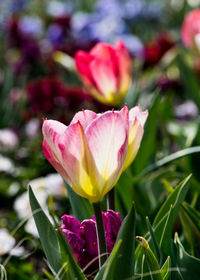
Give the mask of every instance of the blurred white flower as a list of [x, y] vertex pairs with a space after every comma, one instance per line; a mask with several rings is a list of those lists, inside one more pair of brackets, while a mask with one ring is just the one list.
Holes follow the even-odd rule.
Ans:
[[34, 191], [41, 189], [45, 191], [46, 191], [47, 195], [61, 196], [65, 194], [66, 192], [66, 190], [65, 190], [62, 177], [57, 173], [54, 173], [50, 174], [45, 177], [40, 177], [32, 180], [27, 184], [31, 186]]
[[18, 247], [14, 247], [16, 242], [14, 237], [9, 234], [8, 230], [4, 228], [0, 228], [0, 255], [6, 254], [8, 253], [15, 256], [19, 256], [23, 255], [25, 251], [23, 247], [22, 246]]
[[7, 253], [13, 248], [15, 243], [15, 239], [10, 235], [7, 229], [3, 228], [1, 228], [0, 231], [0, 255], [6, 254]]
[[25, 231], [33, 235], [34, 236], [39, 238], [39, 236], [35, 223], [34, 219], [33, 217], [29, 219], [25, 226]]
[[12, 162], [9, 158], [5, 157], [0, 154], [0, 171], [6, 172], [9, 173], [13, 173], [15, 170], [15, 168]]
[[72, 5], [71, 7], [70, 3], [66, 3], [59, 1], [50, 1], [47, 5], [47, 12], [50, 16], [57, 17], [68, 14], [72, 9]]
[[[38, 237], [37, 229], [32, 216], [31, 206], [30, 205], [28, 192], [27, 191], [18, 197], [17, 198], [14, 203], [14, 209], [17, 213], [20, 219], [26, 219], [28, 220], [25, 226], [25, 230], [31, 234], [37, 237]], [[37, 199], [45, 213], [49, 216], [48, 210], [46, 202], [47, 198], [47, 192], [43, 189], [35, 189], [31, 182], [30, 183], [30, 184], [33, 188], [34, 193]]]
[[37, 135], [39, 131], [40, 123], [38, 119], [32, 119], [26, 124], [25, 129], [26, 135], [29, 137], [33, 137]]
[[62, 177], [58, 174], [56, 173], [52, 173], [54, 174], [50, 174], [45, 177], [45, 183], [47, 191], [49, 195], [58, 196], [64, 196], [62, 195], [66, 194], [66, 189], [65, 189]]
[[[31, 217], [32, 213], [30, 204], [29, 199], [28, 193], [26, 190], [26, 192], [19, 196], [17, 198], [14, 203], [14, 209], [17, 213], [20, 219], [24, 219], [30, 217]], [[41, 189], [37, 189], [39, 190], [34, 190], [34, 193], [38, 201], [43, 209], [47, 209], [46, 202], [47, 197], [47, 193], [43, 190]]]
[[11, 149], [15, 148], [18, 144], [19, 141], [17, 136], [15, 132], [13, 130], [9, 129], [0, 129], [0, 148], [2, 147], [4, 148]]
[[[47, 203], [47, 199], [48, 195], [59, 196], [63, 195], [65, 190], [63, 183], [62, 177], [58, 174], [56, 173], [54, 174], [50, 174], [45, 177], [35, 178], [37, 179], [32, 180], [28, 183], [32, 188], [36, 197], [42, 208], [49, 218], [50, 219], [51, 219], [48, 211]], [[29, 200], [28, 192], [26, 192], [19, 196], [18, 196], [14, 203], [14, 208], [18, 215], [20, 219], [28, 219], [28, 221], [25, 226], [25, 230], [33, 235], [37, 237], [38, 233], [35, 225], [34, 220], [32, 217], [32, 213], [30, 205]]]

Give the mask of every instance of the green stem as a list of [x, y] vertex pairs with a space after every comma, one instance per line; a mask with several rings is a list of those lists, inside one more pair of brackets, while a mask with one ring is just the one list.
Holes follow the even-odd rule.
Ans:
[[110, 209], [114, 211], [115, 211], [115, 195], [114, 188], [112, 188], [108, 194], [108, 199], [107, 203], [108, 205], [108, 209]]
[[93, 203], [94, 213], [95, 213], [96, 225], [97, 237], [98, 243], [99, 261], [99, 267], [101, 268], [102, 264], [103, 265], [107, 258], [107, 249], [106, 245], [105, 232], [104, 228], [102, 215], [100, 202], [96, 202], [98, 203]]

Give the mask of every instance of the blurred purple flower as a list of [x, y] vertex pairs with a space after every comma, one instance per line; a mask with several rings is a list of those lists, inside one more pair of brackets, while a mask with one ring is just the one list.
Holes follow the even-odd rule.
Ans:
[[24, 34], [33, 37], [38, 37], [42, 34], [43, 30], [43, 24], [42, 20], [37, 17], [27, 16], [25, 16], [19, 20], [19, 30]]
[[[67, 239], [81, 268], [85, 268], [88, 265], [86, 272], [90, 273], [94, 271], [98, 268], [98, 262], [97, 258], [98, 254], [98, 247], [96, 231], [96, 224], [94, 216], [91, 219], [80, 222], [75, 218], [69, 215], [65, 215], [62, 217], [63, 223], [61, 227]], [[108, 210], [108, 212], [102, 214], [105, 231], [106, 240], [108, 252], [110, 254], [112, 250], [117, 237], [117, 235], [121, 225], [121, 221], [120, 214], [112, 210]], [[93, 261], [96, 257], [96, 261], [92, 262]], [[92, 263], [89, 265], [90, 261]]]
[[12, 0], [10, 4], [10, 8], [9, 6], [11, 12], [14, 13], [21, 11], [20, 12], [24, 9], [25, 9], [26, 6], [28, 1], [24, 0]]
[[34, 65], [35, 67], [35, 64], [40, 62], [41, 58], [41, 53], [39, 45], [37, 41], [33, 37], [22, 32], [20, 28], [20, 18], [16, 17], [12, 17], [8, 24], [8, 29], [7, 31], [8, 35], [8, 39], [9, 45], [11, 48], [15, 48], [19, 50], [21, 55], [19, 61], [16, 63], [15, 68], [15, 72], [18, 73], [22, 70], [28, 65]]
[[198, 109], [196, 105], [193, 101], [189, 100], [181, 104], [176, 106], [175, 109], [175, 117], [180, 120], [188, 120], [195, 119], [198, 115]]
[[178, 92], [182, 92], [182, 86], [179, 80], [177, 79], [168, 78], [167, 76], [161, 76], [156, 83], [156, 87], [159, 87], [162, 91], [163, 93], [167, 92], [171, 90]]

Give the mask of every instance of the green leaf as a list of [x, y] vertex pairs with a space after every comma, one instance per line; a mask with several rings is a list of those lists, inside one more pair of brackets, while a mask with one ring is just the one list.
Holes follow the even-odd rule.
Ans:
[[159, 248], [155, 235], [154, 230], [151, 225], [148, 217], [146, 217], [146, 222], [149, 233], [154, 247], [156, 254], [156, 256], [160, 263], [162, 255], [162, 254]]
[[88, 200], [82, 197], [75, 193], [69, 185], [65, 182], [65, 184], [70, 202], [72, 208], [73, 216], [77, 218], [79, 221], [83, 221], [85, 219], [91, 218], [92, 214], [93, 216], [93, 211], [92, 206]]
[[132, 205], [133, 197], [133, 177], [129, 171], [129, 170], [124, 171], [120, 177], [120, 178], [115, 187], [116, 208], [120, 213], [121, 217], [125, 217], [127, 214]]
[[190, 253], [192, 253], [192, 255], [195, 255], [195, 252], [198, 252], [200, 243], [195, 241], [200, 240], [200, 213], [185, 202], [182, 204], [182, 208], [180, 214], [179, 214], [185, 238], [188, 242], [190, 245]]
[[139, 150], [136, 158], [132, 166], [133, 166], [133, 170], [134, 174], [137, 174], [143, 170], [148, 163], [150, 159], [154, 154], [156, 146], [156, 131], [158, 120], [157, 116], [157, 112], [159, 105], [160, 99], [157, 92], [154, 98], [152, 106], [149, 110], [149, 115], [146, 122], [145, 127], [143, 139]]
[[83, 280], [87, 280], [87, 279], [83, 272], [79, 266], [76, 260], [75, 259], [70, 247], [66, 239], [63, 234], [61, 229], [58, 229], [57, 233], [58, 233], [59, 238], [59, 242], [65, 262], [66, 262], [67, 259], [67, 263], [71, 277], [71, 279]]
[[188, 188], [188, 183], [191, 177], [191, 175], [190, 175], [185, 179], [175, 188], [174, 192], [170, 194], [164, 204], [163, 204], [154, 221], [154, 229], [156, 238], [159, 243], [161, 249], [166, 255], [170, 255], [171, 251], [171, 239], [172, 229], [174, 222], [176, 218], [182, 202], [183, 202], [187, 193], [189, 186]]
[[168, 196], [166, 200], [163, 204], [156, 216], [154, 220], [153, 226], [155, 227], [163, 218], [168, 212], [170, 208], [171, 205], [175, 206], [175, 204], [177, 209], [180, 205], [184, 200], [188, 190], [188, 183], [192, 175], [191, 174], [183, 180], [177, 187], [175, 187], [174, 191]]
[[200, 232], [200, 212], [199, 212], [194, 208], [190, 206], [187, 202], [184, 202], [182, 205], [182, 206], [184, 210], [188, 215], [197, 227]]
[[140, 244], [143, 250], [144, 256], [145, 254], [145, 259], [148, 265], [149, 270], [148, 272], [151, 277], [152, 280], [163, 280], [161, 274], [159, 265], [157, 260], [154, 254], [149, 246], [148, 242], [142, 237], [138, 236], [136, 237], [140, 242]]
[[[191, 175], [190, 174], [187, 178], [182, 181], [168, 197], [160, 209], [155, 218], [153, 225], [153, 229], [155, 238], [158, 244], [162, 246], [163, 247], [158, 249], [160, 249], [162, 253], [162, 257], [171, 255], [171, 239], [172, 229], [174, 222], [176, 218], [182, 202], [184, 200], [188, 190], [188, 183], [191, 177]], [[136, 271], [140, 273], [142, 258], [142, 251], [139, 245], [136, 250]], [[147, 234], [145, 237], [148, 241], [151, 247], [153, 246], [153, 240], [151, 236], [152, 235]], [[171, 205], [173, 206], [171, 209]], [[162, 242], [160, 241], [163, 240]]]
[[45, 269], [43, 269], [43, 272], [48, 279], [51, 280], [55, 280], [55, 278]]
[[134, 204], [133, 204], [127, 216], [123, 222], [120, 228], [117, 238], [116, 243], [120, 240], [122, 240], [122, 244], [120, 247], [119, 252], [119, 256], [115, 272], [116, 279], [121, 280], [119, 279], [124, 279], [130, 277], [134, 275], [134, 264], [135, 244], [135, 238], [136, 220], [136, 216]]
[[159, 160], [153, 164], [149, 166], [140, 173], [137, 178], [139, 179], [148, 174], [154, 171], [155, 171], [161, 167], [174, 161], [181, 158], [192, 154], [199, 153], [200, 153], [200, 146], [194, 146], [196, 147], [192, 147], [185, 149], [181, 150], [163, 158], [164, 159]]
[[123, 240], [119, 240], [115, 247], [113, 249], [110, 256], [108, 261], [106, 265], [105, 272], [104, 272], [102, 280], [113, 280], [117, 279], [115, 277], [115, 270], [117, 262], [118, 254], [122, 241]]
[[[134, 274], [134, 264], [135, 242], [135, 209], [133, 204], [132, 207], [127, 216], [123, 222], [120, 228], [115, 245], [116, 246], [121, 239], [122, 243], [118, 251], [115, 270], [114, 269], [114, 274], [115, 278], [112, 279], [123, 280], [127, 278], [131, 278]], [[95, 278], [95, 280], [102, 280], [106, 266], [110, 258], [111, 257], [109, 257]]]
[[167, 260], [166, 260], [161, 269], [161, 275], [163, 280], [169, 280], [170, 278], [171, 273], [170, 270], [171, 262], [171, 258], [168, 256]]
[[175, 239], [175, 243], [177, 247], [178, 254], [179, 272], [183, 280], [188, 280], [190, 279], [195, 280], [199, 280], [200, 272], [200, 259], [194, 257], [188, 254], [185, 250], [178, 237], [178, 234], [176, 234]]
[[190, 99], [192, 98], [200, 110], [200, 93], [198, 81], [194, 71], [190, 68], [188, 66], [184, 60], [184, 56], [179, 54], [178, 56], [177, 54], [177, 63], [179, 67], [179, 69], [182, 81], [185, 87], [187, 94]]
[[60, 250], [59, 244], [56, 232], [46, 215], [43, 211], [34, 194], [31, 187], [29, 185], [29, 195], [30, 203], [33, 215], [37, 229], [39, 234], [43, 249], [49, 264], [53, 271], [57, 273], [62, 266], [62, 264]]
[[[173, 211], [173, 207], [171, 204], [170, 209], [168, 212], [168, 214], [166, 218], [166, 219], [162, 232], [160, 240], [159, 246], [161, 249], [167, 246], [169, 246], [169, 242], [171, 238], [171, 234], [173, 223], [173, 213], [174, 215]], [[164, 244], [167, 243], [166, 245]]]

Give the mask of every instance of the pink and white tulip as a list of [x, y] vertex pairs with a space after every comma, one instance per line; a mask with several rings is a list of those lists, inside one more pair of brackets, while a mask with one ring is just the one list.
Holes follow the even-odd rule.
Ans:
[[78, 51], [75, 56], [75, 62], [77, 70], [83, 82], [93, 96], [102, 103], [114, 105], [120, 104], [127, 92], [130, 84], [131, 78], [131, 59], [128, 51], [124, 45], [122, 41], [118, 41], [114, 47], [106, 43], [99, 43], [93, 47], [89, 53], [82, 51]]
[[200, 9], [195, 9], [186, 15], [186, 16], [183, 23], [182, 30], [181, 34], [182, 40], [185, 46], [192, 49], [197, 52], [200, 53]]
[[50, 120], [44, 120], [42, 131], [44, 136], [43, 147], [43, 151], [45, 156], [48, 160], [67, 182], [75, 192], [93, 202], [101, 201], [105, 194], [111, 190], [118, 180], [121, 174], [133, 161], [138, 151], [143, 134], [143, 127], [147, 117], [148, 113], [147, 111], [142, 112], [140, 106], [134, 107], [128, 112], [127, 105], [120, 111], [108, 111], [99, 115], [89, 110], [81, 111], [76, 114], [68, 127], [58, 121]]

